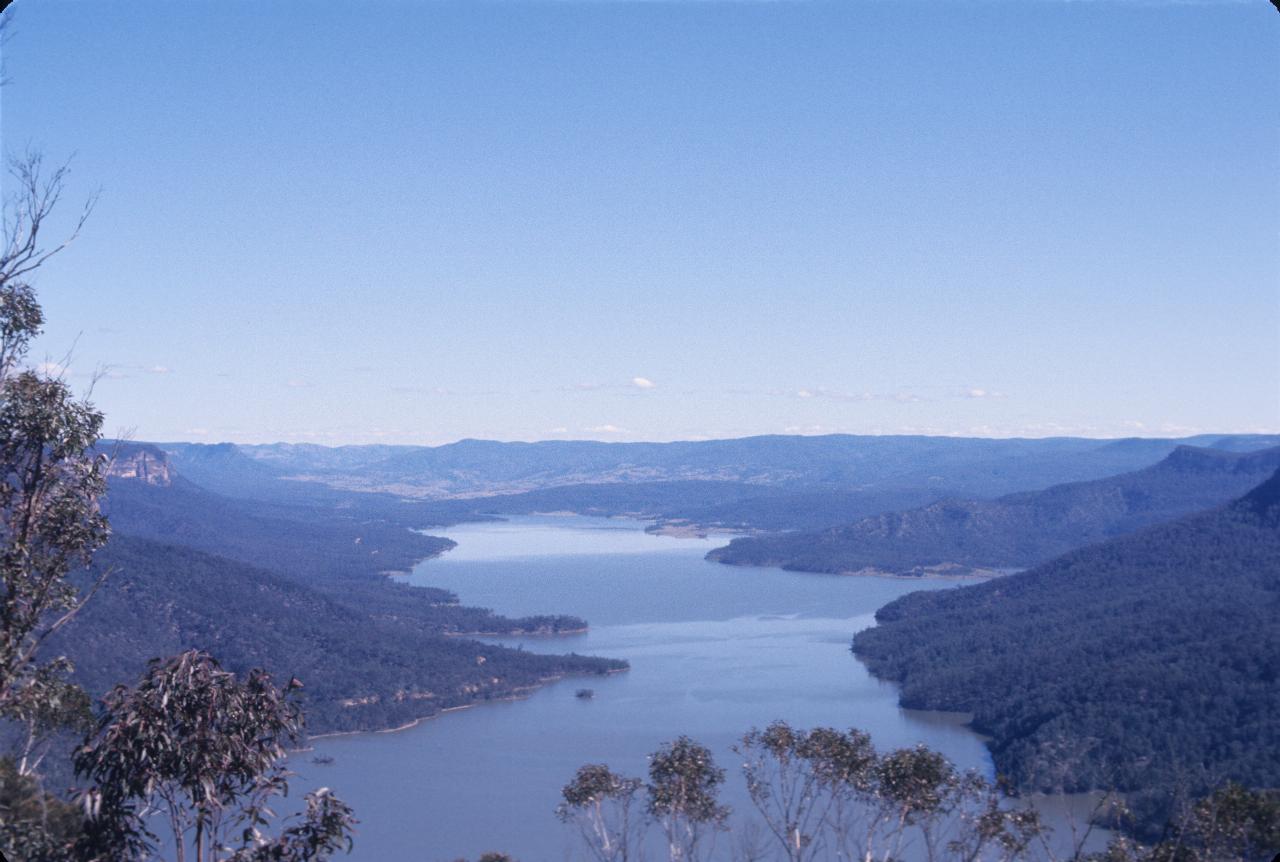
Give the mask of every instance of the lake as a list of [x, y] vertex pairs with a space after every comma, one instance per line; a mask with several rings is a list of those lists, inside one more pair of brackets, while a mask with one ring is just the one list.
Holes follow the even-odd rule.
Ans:
[[[487, 606], [502, 614], [567, 613], [587, 618], [590, 633], [559, 638], [505, 638], [495, 642], [537, 651], [574, 652], [627, 659], [632, 670], [609, 677], [572, 678], [548, 685], [525, 700], [485, 705], [441, 715], [405, 731], [317, 739], [315, 752], [293, 757], [296, 790], [328, 785], [353, 806], [361, 822], [352, 858], [359, 860], [452, 860], [501, 849], [526, 862], [582, 858], [576, 842], [554, 816], [560, 788], [581, 764], [599, 762], [630, 775], [644, 776], [647, 753], [684, 733], [711, 747], [729, 775], [723, 801], [742, 811], [749, 806], [731, 746], [746, 730], [780, 718], [800, 727], [863, 728], [881, 749], [924, 743], [945, 753], [958, 765], [990, 773], [990, 760], [980, 738], [953, 717], [900, 709], [894, 686], [872, 679], [848, 649], [852, 633], [873, 623], [874, 610], [910, 590], [951, 588], [947, 582], [804, 574], [764, 568], [736, 568], [703, 561], [706, 551], [726, 541], [650, 535], [638, 521], [570, 516], [528, 516], [431, 532], [457, 541], [456, 549], [416, 567], [409, 582], [454, 590], [465, 604]], [[582, 686], [595, 690], [592, 700], [574, 696]], [[331, 765], [312, 764], [315, 754], [334, 758]]]

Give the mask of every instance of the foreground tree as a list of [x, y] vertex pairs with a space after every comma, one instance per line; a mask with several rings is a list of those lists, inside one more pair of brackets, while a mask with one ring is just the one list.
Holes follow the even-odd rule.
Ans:
[[[277, 691], [266, 672], [253, 671], [241, 682], [205, 654], [193, 651], [153, 665], [137, 688], [119, 687], [106, 698], [100, 721], [94, 729], [87, 695], [67, 679], [73, 669], [66, 657], [43, 654], [48, 639], [69, 624], [106, 578], [86, 584], [79, 577], [110, 533], [99, 507], [109, 469], [109, 459], [97, 451], [104, 417], [89, 401], [75, 397], [57, 369], [29, 368], [26, 357], [45, 320], [29, 278], [76, 236], [92, 207], [87, 207], [61, 244], [45, 246], [46, 225], [64, 190], [66, 167], [44, 174], [40, 155], [30, 155], [10, 165], [15, 191], [4, 203], [0, 269], [0, 569], [0, 717], [20, 732], [16, 757], [0, 759], [0, 854], [30, 862], [79, 859], [119, 862], [152, 858], [155, 836], [148, 830], [148, 816], [162, 810], [169, 818], [179, 862], [184, 862], [189, 845], [197, 861], [253, 862], [319, 860], [351, 844], [352, 811], [325, 788], [307, 796], [306, 814], [275, 838], [261, 833], [271, 816], [266, 802], [287, 790], [284, 749], [299, 738], [302, 717], [289, 696], [295, 683]], [[48, 751], [51, 732], [79, 728], [89, 736], [76, 757], [76, 770], [94, 783], [83, 795], [84, 812], [45, 792], [36, 771]]]
[[724, 829], [729, 813], [728, 808], [718, 803], [718, 791], [725, 778], [725, 772], [716, 766], [710, 750], [685, 735], [667, 744], [650, 756], [648, 794], [648, 813], [661, 827], [667, 841], [670, 857], [673, 862], [690, 862], [697, 859], [704, 839]]
[[1044, 834], [1035, 810], [1007, 807], [990, 784], [975, 774], [958, 772], [942, 755], [922, 746], [878, 755], [865, 731], [843, 733], [829, 728], [800, 730], [776, 721], [763, 730], [751, 730], [734, 750], [744, 757], [743, 771], [751, 801], [788, 860], [836, 859], [899, 860], [908, 845], [925, 860], [949, 859], [964, 862], [1011, 859], [1026, 853]]
[[821, 848], [820, 833], [837, 796], [826, 781], [818, 759], [809, 757], [809, 733], [792, 728], [787, 722], [775, 721], [762, 730], [751, 729], [733, 750], [744, 758], [743, 771], [750, 799], [790, 862], [799, 862], [814, 858]]
[[613, 773], [605, 764], [589, 764], [580, 768], [571, 782], [562, 789], [562, 802], [557, 809], [557, 815], [562, 822], [574, 825], [593, 857], [601, 862], [627, 862], [642, 856], [641, 844], [645, 824], [641, 812], [635, 809], [638, 794], [643, 785], [639, 779], [626, 777]]
[[70, 858], [70, 851], [81, 832], [83, 816], [78, 807], [48, 794], [33, 775], [20, 775], [11, 759], [0, 759], [0, 852], [8, 859], [29, 862], [51, 862]]
[[287, 791], [288, 773], [282, 764], [288, 747], [300, 738], [303, 719], [291, 696], [299, 685], [294, 679], [282, 690], [275, 687], [268, 673], [254, 669], [241, 681], [205, 653], [192, 650], [163, 662], [154, 660], [140, 683], [131, 689], [119, 685], [107, 698], [98, 728], [75, 757], [76, 772], [94, 784], [81, 795], [90, 822], [78, 851], [85, 859], [147, 858], [155, 849], [156, 836], [149, 829], [148, 818], [156, 812], [168, 819], [178, 862], [223, 860], [238, 862], [321, 859], [350, 846], [353, 819], [349, 808], [325, 789], [310, 795], [304, 820], [273, 839], [262, 834], [272, 815], [267, 803]]
[[[1060, 847], [1034, 807], [1016, 804], [978, 774], [958, 771], [944, 756], [921, 745], [878, 754], [866, 733], [857, 729], [844, 733], [827, 727], [804, 731], [776, 721], [763, 730], [752, 729], [733, 750], [742, 756], [748, 795], [761, 818], [735, 822], [733, 859], [749, 862], [778, 858], [851, 862], [899, 862], [904, 858], [933, 862], [1063, 862], [1251, 862], [1259, 849], [1280, 838], [1280, 798], [1236, 790], [1200, 804], [1177, 834], [1178, 840], [1154, 848], [1119, 840], [1104, 853], [1088, 856], [1085, 849], [1088, 833]], [[708, 836], [727, 829], [728, 810], [716, 800], [725, 773], [716, 767], [708, 749], [684, 736], [651, 755], [647, 825], [658, 825], [667, 839], [667, 859], [677, 862], [698, 858]], [[629, 802], [640, 782], [618, 776], [602, 765], [587, 765], [564, 787], [560, 818], [576, 824], [593, 857], [603, 860], [621, 859], [616, 800]]]
[[57, 695], [49, 690], [71, 668], [64, 657], [41, 658], [40, 649], [50, 636], [70, 622], [94, 590], [81, 590], [67, 576], [87, 565], [94, 551], [105, 543], [110, 531], [97, 503], [105, 489], [107, 459], [94, 453], [104, 418], [89, 402], [76, 398], [62, 379], [22, 365], [45, 320], [28, 277], [70, 241], [46, 249], [41, 242], [42, 229], [62, 193], [67, 169], [61, 168], [43, 180], [40, 156], [30, 156], [10, 166], [18, 190], [5, 203], [4, 249], [0, 253], [0, 471], [4, 472], [0, 485], [0, 715], [26, 720], [39, 712], [38, 704]]
[[1280, 791], [1257, 791], [1229, 782], [1208, 796], [1190, 805], [1168, 830], [1168, 836], [1145, 852], [1129, 843], [1120, 842], [1109, 851], [1113, 857], [1135, 859], [1145, 862], [1203, 862], [1207, 860], [1268, 860], [1280, 849]]
[[47, 656], [42, 649], [53, 634], [69, 624], [98, 586], [77, 584], [70, 575], [83, 568], [108, 537], [108, 525], [98, 508], [108, 464], [95, 450], [104, 418], [87, 400], [77, 397], [57, 374], [27, 365], [30, 348], [45, 320], [30, 280], [35, 272], [76, 237], [92, 206], [87, 206], [61, 243], [46, 245], [46, 225], [64, 190], [67, 167], [45, 172], [40, 155], [30, 154], [9, 164], [10, 194], [4, 199], [0, 248], [0, 689], [0, 718], [10, 723], [18, 738], [13, 758], [0, 761], [0, 851], [28, 860], [63, 859], [73, 820], [60, 802], [43, 791], [37, 771], [55, 732], [82, 729], [89, 718], [87, 694], [66, 679], [73, 667], [63, 655]]

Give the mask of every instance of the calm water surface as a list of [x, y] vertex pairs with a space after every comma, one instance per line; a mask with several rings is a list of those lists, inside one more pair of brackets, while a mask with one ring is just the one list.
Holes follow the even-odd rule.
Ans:
[[[330, 786], [354, 807], [361, 821], [354, 860], [451, 860], [501, 849], [526, 862], [580, 858], [574, 842], [553, 814], [561, 787], [584, 762], [603, 762], [630, 775], [643, 776], [648, 752], [684, 733], [710, 746], [729, 775], [724, 801], [743, 811], [748, 805], [730, 746], [745, 730], [780, 718], [802, 727], [822, 725], [865, 728], [881, 749], [924, 743], [943, 752], [959, 765], [990, 772], [990, 760], [978, 737], [948, 717], [899, 709], [894, 687], [871, 678], [848, 650], [852, 633], [873, 623], [874, 610], [907, 591], [950, 587], [949, 583], [816, 575], [723, 566], [701, 558], [721, 541], [646, 535], [640, 522], [572, 516], [529, 516], [502, 522], [458, 526], [443, 533], [458, 542], [457, 549], [417, 567], [409, 582], [453, 589], [464, 602], [511, 615], [564, 612], [589, 619], [590, 633], [555, 639], [504, 639], [500, 642], [538, 651], [575, 652], [628, 659], [631, 671], [606, 678], [573, 678], [547, 686], [525, 700], [452, 712], [401, 732], [340, 737], [316, 741], [316, 753], [334, 757], [332, 765], [313, 765], [310, 753], [293, 758], [297, 787]], [[595, 699], [579, 700], [573, 693], [582, 686], [595, 689]]]

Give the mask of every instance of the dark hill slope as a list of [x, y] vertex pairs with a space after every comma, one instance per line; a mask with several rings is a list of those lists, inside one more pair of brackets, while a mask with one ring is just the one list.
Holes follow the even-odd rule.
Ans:
[[857, 634], [853, 649], [876, 675], [899, 682], [903, 706], [972, 712], [974, 728], [987, 735], [997, 769], [1022, 789], [1114, 787], [1157, 794], [1203, 791], [1228, 778], [1259, 787], [1280, 787], [1280, 472], [1234, 504], [1077, 551], [1025, 573], [954, 590], [910, 594], [880, 609], [879, 626]]
[[109, 579], [49, 650], [66, 653], [75, 661], [77, 679], [91, 691], [100, 694], [118, 681], [136, 679], [151, 657], [171, 655], [193, 646], [211, 651], [232, 671], [264, 666], [284, 679], [294, 675], [304, 682], [309, 729], [314, 732], [393, 727], [448, 707], [512, 694], [555, 675], [605, 672], [623, 666], [620, 662], [576, 656], [540, 655], [445, 635], [450, 632], [531, 630], [554, 623], [550, 618], [505, 619], [480, 609], [434, 604], [426, 599], [441, 592], [386, 585], [399, 598], [399, 606], [345, 601], [267, 571], [189, 549], [118, 535], [95, 558], [95, 570], [112, 569]]
[[370, 506], [369, 495], [347, 494], [353, 498], [350, 506], [289, 504], [232, 498], [212, 493], [185, 479], [179, 470], [165, 486], [124, 478], [112, 479], [104, 508], [115, 532], [193, 548], [307, 580], [348, 578], [409, 569], [417, 562], [453, 547], [452, 541], [411, 531], [401, 520], [388, 520]]
[[1071, 550], [1227, 502], [1260, 483], [1280, 465], [1280, 447], [1244, 454], [1183, 446], [1149, 468], [1100, 480], [1059, 485], [1041, 491], [1012, 494], [993, 500], [946, 500], [912, 510], [876, 515], [848, 525], [816, 532], [738, 539], [708, 555], [710, 559], [736, 565], [777, 565], [790, 570], [836, 573], [870, 568], [903, 574], [920, 574], [928, 567], [951, 565], [969, 568], [1025, 568]]

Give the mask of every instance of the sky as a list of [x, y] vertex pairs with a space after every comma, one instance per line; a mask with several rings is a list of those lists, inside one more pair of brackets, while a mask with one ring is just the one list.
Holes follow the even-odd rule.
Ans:
[[34, 148], [73, 167], [53, 236], [95, 192], [99, 200], [79, 240], [43, 268], [36, 282], [49, 322], [33, 356], [92, 393], [111, 433], [158, 441], [440, 444], [461, 438], [667, 440], [777, 433], [916, 433], [985, 436], [1178, 436], [1202, 432], [1280, 432], [1280, 17], [1269, 2], [1140, 2], [1136, 0], [867, 0], [775, 2], [150, 2], [102, 3], [17, 0], [3, 57], [8, 82], [0, 91], [0, 139], [9, 156]]

